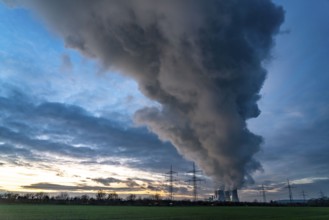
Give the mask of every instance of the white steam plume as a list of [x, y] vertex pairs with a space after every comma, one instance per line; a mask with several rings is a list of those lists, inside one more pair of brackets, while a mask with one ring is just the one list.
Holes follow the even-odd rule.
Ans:
[[248, 179], [252, 181], [251, 174], [262, 166], [253, 157], [259, 150], [263, 139], [247, 130], [246, 120], [258, 116], [260, 112], [257, 105], [260, 90], [266, 76], [266, 71], [262, 66], [262, 62], [269, 57], [274, 37], [284, 19], [284, 10], [268, 0], [102, 0], [55, 0], [25, 1], [26, 6], [36, 9], [45, 19], [63, 38], [67, 46], [78, 50], [85, 55], [100, 60], [105, 68], [115, 68], [133, 77], [139, 83], [139, 88], [145, 96], [162, 104], [162, 108], [144, 108], [135, 113], [135, 122], [145, 126], [158, 135], [160, 139], [170, 141], [182, 155], [195, 162], [210, 176], [216, 181], [231, 187], [239, 187]]

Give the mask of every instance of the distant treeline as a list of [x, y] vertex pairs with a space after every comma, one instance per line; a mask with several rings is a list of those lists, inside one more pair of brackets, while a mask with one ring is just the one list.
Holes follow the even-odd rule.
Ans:
[[101, 190], [96, 193], [95, 197], [92, 197], [86, 194], [85, 195], [70, 197], [68, 193], [64, 192], [59, 194], [56, 196], [51, 196], [44, 192], [20, 194], [16, 193], [8, 192], [0, 194], [0, 203], [7, 204], [52, 204], [75, 205], [117, 205], [122, 206], [126, 205], [147, 206], [329, 206], [329, 197], [324, 197], [317, 199], [312, 199], [301, 202], [293, 202], [283, 203], [275, 201], [270, 201], [269, 203], [251, 202], [230, 202], [208, 201], [175, 200], [162, 199], [159, 194], [155, 194], [146, 198], [137, 197], [135, 194], [131, 194], [124, 198], [120, 198], [116, 192], [106, 193]]

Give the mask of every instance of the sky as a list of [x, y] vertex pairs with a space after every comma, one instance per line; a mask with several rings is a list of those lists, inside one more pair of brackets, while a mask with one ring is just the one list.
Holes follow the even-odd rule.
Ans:
[[[192, 194], [192, 187], [186, 180], [192, 177], [187, 172], [192, 169], [193, 160], [184, 154], [184, 149], [173, 145], [177, 142], [165, 139], [152, 125], [136, 123], [135, 113], [142, 109], [161, 109], [162, 103], [147, 96], [140, 83], [141, 78], [135, 78], [119, 68], [107, 68], [102, 59], [96, 56], [90, 56], [83, 51], [68, 45], [59, 32], [55, 29], [31, 8], [15, 6], [0, 2], [0, 174], [0, 191], [31, 192], [43, 191], [50, 193], [69, 192], [75, 194], [95, 194], [98, 190], [115, 191], [123, 197], [132, 193], [143, 196], [158, 193], [167, 198], [166, 174], [172, 165], [174, 170], [178, 172], [177, 177], [175, 198], [189, 198]], [[260, 92], [261, 98], [258, 103], [261, 114], [256, 118], [247, 118], [247, 124], [250, 131], [263, 137], [262, 149], [253, 156], [260, 162], [262, 167], [251, 173], [255, 184], [245, 184], [239, 191], [240, 200], [246, 201], [261, 200], [260, 191], [262, 184], [266, 187], [268, 200], [288, 199], [288, 192], [286, 188], [287, 178], [293, 184], [293, 198], [302, 199], [302, 189], [306, 192], [308, 198], [318, 198], [322, 192], [329, 197], [329, 175], [328, 171], [329, 141], [329, 92], [326, 87], [329, 83], [329, 40], [329, 0], [293, 0], [289, 1], [277, 0], [273, 3], [283, 6], [285, 17], [279, 32], [275, 37], [275, 44], [271, 52], [271, 59], [267, 59], [261, 63], [267, 71], [266, 80]], [[218, 186], [211, 176], [205, 174], [201, 177], [206, 180], [200, 184], [199, 198], [210, 197]]]

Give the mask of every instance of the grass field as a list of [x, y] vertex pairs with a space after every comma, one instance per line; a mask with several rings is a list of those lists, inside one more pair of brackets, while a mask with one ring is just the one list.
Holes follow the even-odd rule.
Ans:
[[0, 220], [79, 220], [122, 219], [126, 220], [133, 219], [156, 219], [160, 220], [171, 219], [195, 220], [200, 219], [209, 220], [213, 219], [226, 220], [235, 220], [239, 219], [248, 220], [262, 220], [266, 219], [291, 220], [313, 220], [318, 219], [329, 220], [329, 208], [305, 207], [145, 207], [123, 206], [97, 206], [41, 205], [0, 205]]

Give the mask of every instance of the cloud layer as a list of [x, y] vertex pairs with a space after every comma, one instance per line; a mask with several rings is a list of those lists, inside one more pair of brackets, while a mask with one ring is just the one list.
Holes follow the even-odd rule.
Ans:
[[80, 107], [60, 103], [56, 103], [38, 100], [25, 94], [18, 89], [12, 88], [7, 86], [6, 93], [0, 94], [0, 110], [1, 114], [0, 119], [1, 124], [0, 129], [0, 133], [1, 141], [0, 146], [1, 158], [14, 164], [20, 161], [32, 162], [49, 160], [46, 155], [79, 159], [82, 163], [97, 164], [95, 163], [108, 164], [115, 164], [135, 168], [137, 167], [155, 171], [162, 171], [165, 163], [169, 167], [166, 158], [171, 158], [171, 162], [177, 166], [186, 164], [169, 143], [162, 143], [156, 136], [151, 134], [144, 128], [127, 127], [119, 122], [103, 117], [97, 117]]

